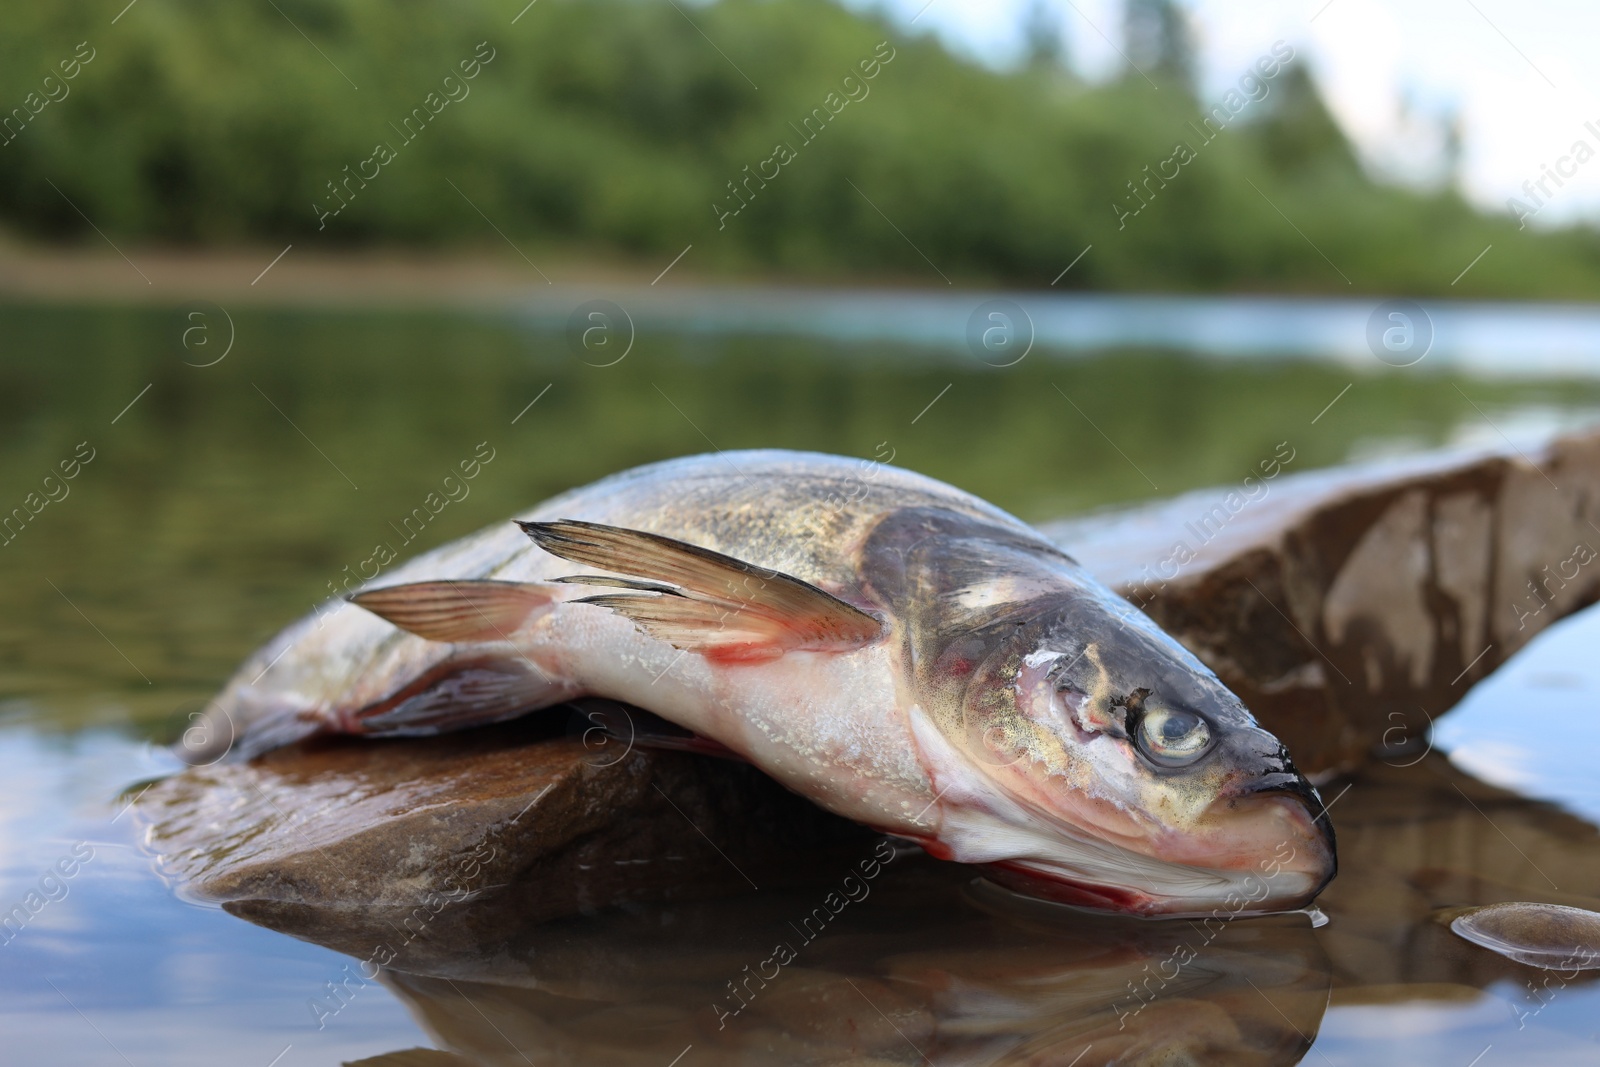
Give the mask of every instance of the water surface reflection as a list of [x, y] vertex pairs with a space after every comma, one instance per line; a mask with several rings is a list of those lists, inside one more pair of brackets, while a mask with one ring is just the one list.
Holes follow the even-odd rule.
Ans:
[[[865, 894], [830, 917], [826, 883], [728, 899], [617, 910], [525, 928], [484, 901], [428, 928], [426, 938], [385, 970], [384, 981], [439, 1044], [473, 1063], [666, 1064], [692, 1046], [693, 1063], [1154, 1063], [1276, 1064], [1297, 1062], [1315, 1036], [1327, 1002], [1332, 968], [1305, 915], [1220, 925], [1211, 933], [1192, 923], [1108, 919], [1028, 906], [999, 890], [974, 884], [969, 872], [919, 857], [898, 859]], [[243, 907], [251, 917], [292, 933], [310, 930], [328, 938], [327, 918], [303, 908]], [[361, 943], [388, 938], [397, 915], [348, 913], [336, 938]]]

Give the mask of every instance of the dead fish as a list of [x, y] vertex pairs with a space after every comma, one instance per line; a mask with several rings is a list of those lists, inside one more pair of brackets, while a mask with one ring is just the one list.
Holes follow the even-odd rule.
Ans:
[[982, 865], [1011, 887], [1077, 905], [1143, 915], [1249, 914], [1303, 907], [1336, 873], [1334, 835], [1319, 797], [1279, 743], [1198, 659], [1030, 526], [966, 492], [912, 473], [819, 454], [756, 450], [686, 458], [633, 469], [552, 499], [521, 517], [416, 557], [336, 611], [320, 611], [286, 630], [245, 663], [213, 704], [213, 734], [191, 745], [190, 760], [207, 761], [232, 744], [240, 757], [314, 734], [423, 735], [503, 720], [588, 695], [628, 702], [690, 731], [705, 749], [736, 754], [828, 810], [917, 843], [941, 859]]
[[1462, 938], [1522, 964], [1561, 971], [1600, 969], [1600, 913], [1576, 907], [1528, 902], [1508, 902], [1473, 908], [1450, 919], [1450, 929]]

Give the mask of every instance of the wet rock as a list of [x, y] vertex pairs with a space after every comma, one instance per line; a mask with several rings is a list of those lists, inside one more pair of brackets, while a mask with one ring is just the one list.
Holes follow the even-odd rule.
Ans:
[[1561, 971], [1600, 970], [1600, 912], [1551, 904], [1510, 902], [1476, 908], [1455, 917], [1450, 923], [1450, 929], [1465, 939], [1520, 963]]
[[415, 926], [432, 927], [442, 914], [474, 914], [451, 906], [491, 891], [505, 893], [521, 914], [535, 917], [574, 914], [634, 899], [722, 893], [778, 876], [831, 843], [861, 840], [866, 832], [797, 798], [748, 766], [661, 751], [598, 752], [578, 739], [548, 736], [535, 721], [427, 739], [291, 747], [246, 764], [226, 763], [186, 771], [152, 786], [136, 805], [161, 868], [193, 894], [243, 912], [318, 905], [332, 932], [347, 929], [338, 909], [375, 908], [402, 939]]
[[1401, 461], [1296, 474], [1185, 494], [1173, 500], [1052, 524], [1045, 531], [1103, 580], [1122, 592], [1205, 661], [1287, 745], [1304, 770], [1357, 766], [1376, 750], [1389, 757], [1423, 745], [1429, 724], [1545, 627], [1600, 598], [1600, 432], [1555, 439], [1542, 447], [1437, 454]]

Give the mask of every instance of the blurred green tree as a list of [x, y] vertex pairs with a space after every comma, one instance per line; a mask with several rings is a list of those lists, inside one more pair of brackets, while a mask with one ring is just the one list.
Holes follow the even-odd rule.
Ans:
[[[1046, 286], [1089, 243], [1095, 248], [1060, 284], [1085, 288], [1391, 292], [1590, 297], [1600, 276], [1600, 246], [1592, 229], [1520, 233], [1511, 218], [1478, 214], [1452, 189], [1424, 191], [1383, 184], [1366, 174], [1298, 58], [1270, 82], [1270, 93], [1219, 136], [1133, 220], [1115, 206], [1192, 132], [1202, 107], [1188, 87], [1194, 61], [1181, 9], [1168, 0], [1131, 0], [1130, 53], [1164, 86], [1158, 93], [1137, 75], [1096, 86], [1062, 74], [1060, 36], [1039, 8], [1029, 19], [1032, 62], [1001, 72], [956, 57], [934, 40], [821, 0], [721, 0], [696, 7], [653, 0], [544, 0], [531, 7], [491, 0], [435, 5], [374, 0], [171, 0], [134, 6], [109, 30], [110, 0], [14, 7], [0, 45], [0, 108], [22, 107], [23, 124], [0, 147], [0, 226], [39, 240], [98, 240], [89, 222], [120, 242], [496, 245], [496, 232], [571, 255], [661, 258], [695, 242], [695, 269], [834, 279], [869, 275], [919, 282]], [[33, 108], [41, 88], [83, 41], [94, 53], [57, 101]], [[407, 115], [454, 92], [415, 137], [400, 134]], [[1449, 281], [1491, 241], [1496, 250], [1453, 289]], [[494, 54], [469, 81], [458, 67], [481, 47]], [[377, 146], [391, 146], [395, 158], [373, 170]], [[773, 171], [780, 145], [794, 157]]]
[[1125, 0], [1124, 17], [1124, 36], [1126, 52], [1130, 62], [1138, 69], [1155, 80], [1190, 88], [1195, 85], [1195, 59], [1192, 32], [1186, 15], [1173, 0]]
[[1027, 64], [1034, 67], [1061, 68], [1065, 66], [1066, 54], [1062, 22], [1055, 9], [1045, 0], [1032, 0], [1023, 16], [1022, 33]]

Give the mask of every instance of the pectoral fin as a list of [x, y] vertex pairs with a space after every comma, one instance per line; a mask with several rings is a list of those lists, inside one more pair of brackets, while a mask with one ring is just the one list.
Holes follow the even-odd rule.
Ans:
[[602, 606], [625, 616], [646, 632], [681, 649], [697, 652], [723, 662], [758, 662], [795, 650], [848, 651], [868, 644], [880, 636], [884, 627], [876, 618], [795, 577], [664, 536], [574, 520], [518, 523], [541, 548], [563, 559], [632, 577], [570, 576], [559, 581], [626, 589], [623, 593], [600, 594], [577, 601]]
[[439, 580], [393, 586], [361, 592], [349, 598], [351, 602], [416, 635], [433, 641], [458, 643], [509, 640], [509, 635], [536, 614], [548, 610], [554, 602], [553, 591], [541, 584], [483, 580]]

